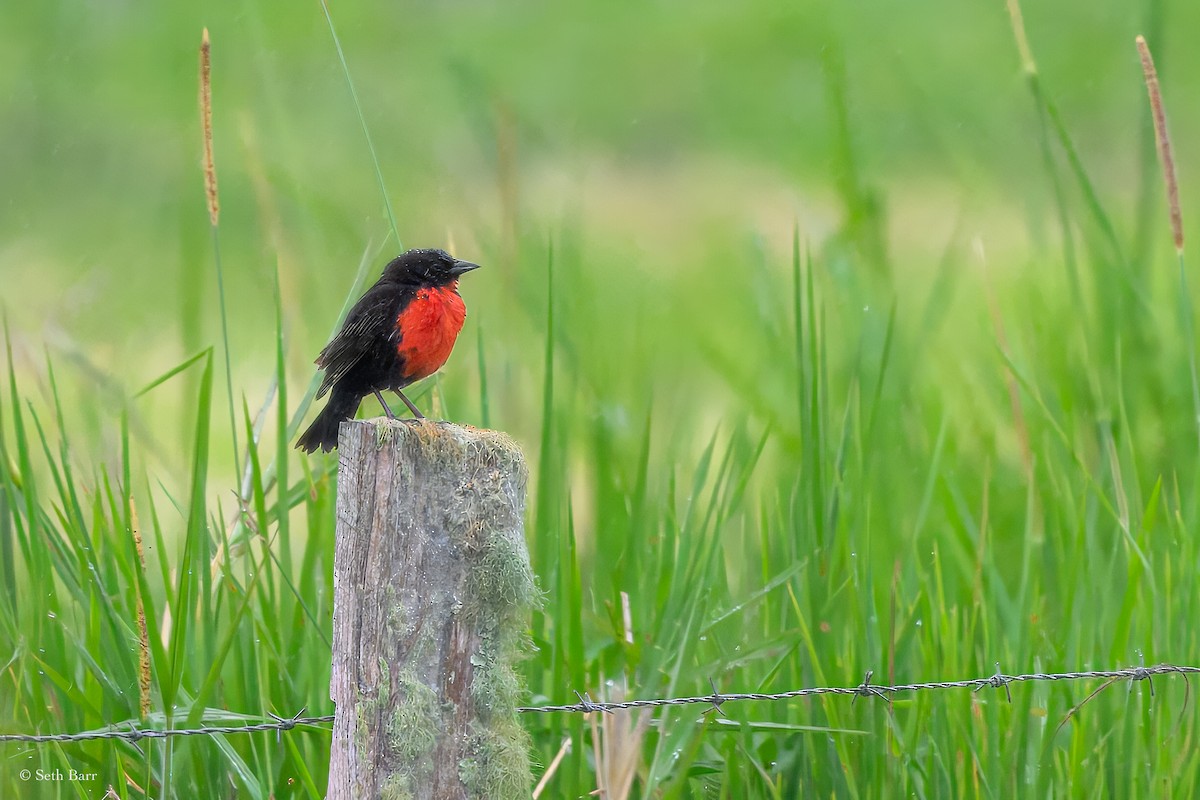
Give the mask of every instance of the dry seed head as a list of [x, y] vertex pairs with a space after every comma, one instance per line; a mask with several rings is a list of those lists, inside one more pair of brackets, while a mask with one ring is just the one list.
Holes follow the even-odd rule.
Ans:
[[211, 60], [209, 34], [206, 27], [203, 31], [200, 52], [200, 97], [204, 151], [204, 162], [205, 182], [210, 221], [214, 227], [218, 224], [219, 212], [217, 185], [213, 152], [211, 80]]
[[[151, 709], [151, 673], [147, 626], [143, 599], [139, 583], [135, 583], [137, 625], [139, 638], [139, 703], [140, 717], [144, 720], [149, 716]], [[140, 568], [145, 571], [144, 550], [139, 521], [134, 500], [129, 497], [131, 531], [138, 557]]]
[[1184, 241], [1177, 180], [1170, 139], [1167, 129], [1164, 109], [1157, 74], [1149, 48], [1143, 36], [1139, 35], [1135, 39], [1141, 60], [1151, 108], [1156, 137], [1156, 142], [1167, 190], [1170, 221], [1176, 251], [1183, 251]]

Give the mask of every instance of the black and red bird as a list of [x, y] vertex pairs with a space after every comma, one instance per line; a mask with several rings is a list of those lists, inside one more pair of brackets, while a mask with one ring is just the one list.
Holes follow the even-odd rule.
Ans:
[[393, 390], [418, 419], [424, 417], [401, 390], [410, 384], [433, 374], [447, 361], [466, 316], [465, 305], [457, 290], [459, 277], [479, 265], [456, 259], [440, 249], [413, 249], [390, 261], [377, 281], [350, 310], [340, 330], [318, 356], [315, 363], [326, 371], [316, 398], [330, 392], [329, 402], [297, 442], [297, 448], [311, 453], [319, 448], [326, 452], [336, 447], [340, 422], [354, 417], [362, 398], [374, 393], [390, 418], [394, 416], [380, 392]]

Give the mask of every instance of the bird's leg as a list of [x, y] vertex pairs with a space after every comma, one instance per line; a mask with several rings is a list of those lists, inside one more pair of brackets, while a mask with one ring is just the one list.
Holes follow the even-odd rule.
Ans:
[[373, 393], [382, 407], [388, 419], [397, 419], [379, 390], [374, 390]]
[[425, 419], [424, 415], [416, 407], [400, 390], [394, 390], [396, 395], [401, 399], [417, 419]]

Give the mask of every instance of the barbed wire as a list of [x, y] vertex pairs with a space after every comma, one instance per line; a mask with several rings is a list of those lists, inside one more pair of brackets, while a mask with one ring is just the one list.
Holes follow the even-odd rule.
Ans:
[[777, 701], [819, 695], [846, 695], [856, 697], [877, 697], [886, 699], [893, 694], [930, 690], [968, 688], [978, 691], [984, 688], [1005, 689], [1007, 698], [1011, 701], [1010, 684], [1023, 682], [1088, 680], [1093, 679], [1148, 681], [1155, 675], [1172, 674], [1200, 674], [1200, 667], [1163, 664], [1149, 667], [1142, 666], [1116, 670], [1067, 672], [1063, 673], [1032, 673], [1013, 675], [1002, 674], [998, 664], [996, 673], [988, 677], [962, 680], [890, 685], [871, 685], [872, 671], [867, 671], [863, 683], [852, 687], [823, 687], [805, 688], [777, 693], [720, 693], [710, 679], [713, 694], [679, 698], [635, 700], [615, 702], [593, 702], [587, 694], [576, 693], [579, 703], [518, 708], [520, 713], [593, 712], [607, 713], [617, 710], [674, 705], [705, 704], [719, 711], [722, 703], [738, 701]]
[[[711, 679], [712, 694], [686, 697], [635, 700], [612, 702], [592, 701], [588, 693], [575, 692], [579, 702], [574, 704], [521, 707], [515, 709], [520, 713], [611, 713], [618, 710], [679, 705], [705, 705], [723, 715], [722, 705], [728, 702], [749, 701], [777, 701], [821, 695], [835, 695], [889, 699], [892, 695], [910, 692], [968, 688], [977, 692], [985, 688], [1004, 689], [1007, 700], [1011, 702], [1010, 685], [1015, 683], [1102, 680], [1109, 681], [1090, 695], [1089, 699], [1112, 683], [1123, 680], [1133, 682], [1146, 681], [1153, 696], [1152, 677], [1170, 674], [1190, 675], [1200, 673], [1200, 667], [1165, 664], [1111, 670], [1005, 675], [997, 662], [995, 673], [988, 677], [961, 680], [889, 685], [872, 684], [873, 671], [867, 671], [862, 683], [849, 687], [811, 687], [776, 693], [720, 693]], [[163, 739], [176, 736], [225, 735], [270, 731], [281, 733], [298, 727], [328, 724], [334, 721], [334, 715], [303, 717], [307, 709], [302, 709], [295, 716], [285, 718], [268, 713], [272, 721], [238, 726], [205, 726], [188, 729], [141, 729], [131, 722], [121, 724], [129, 726], [75, 733], [39, 734], [0, 734], [0, 742], [38, 743], [117, 739], [135, 742], [145, 739]]]
[[334, 721], [334, 715], [304, 717], [306, 707], [292, 717], [284, 718], [267, 712], [273, 721], [239, 726], [207, 726], [185, 729], [145, 729], [137, 727], [133, 722], [124, 723], [128, 728], [113, 727], [109, 729], [72, 733], [44, 734], [0, 734], [0, 742], [24, 742], [28, 743], [71, 742], [110, 739], [121, 739], [135, 743], [144, 739], [165, 739], [171, 737], [185, 736], [237, 734], [267, 731], [283, 732], [297, 727], [330, 723]]

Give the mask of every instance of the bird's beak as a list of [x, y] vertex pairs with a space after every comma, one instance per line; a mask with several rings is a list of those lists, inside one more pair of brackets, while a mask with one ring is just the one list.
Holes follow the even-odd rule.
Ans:
[[478, 269], [480, 265], [467, 261], [457, 260], [452, 268], [451, 267], [450, 273], [456, 277], [472, 270]]

